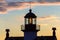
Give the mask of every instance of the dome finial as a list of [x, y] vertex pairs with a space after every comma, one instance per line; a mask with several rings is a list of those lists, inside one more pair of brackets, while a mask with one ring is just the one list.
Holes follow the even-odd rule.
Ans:
[[30, 14], [32, 11], [32, 9], [29, 9]]

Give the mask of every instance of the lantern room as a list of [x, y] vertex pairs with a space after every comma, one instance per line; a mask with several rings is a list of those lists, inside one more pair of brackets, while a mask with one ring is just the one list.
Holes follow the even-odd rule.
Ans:
[[32, 10], [30, 8], [29, 13], [26, 14], [24, 18], [25, 18], [25, 24], [36, 24], [36, 20], [37, 16], [33, 13], [32, 14]]

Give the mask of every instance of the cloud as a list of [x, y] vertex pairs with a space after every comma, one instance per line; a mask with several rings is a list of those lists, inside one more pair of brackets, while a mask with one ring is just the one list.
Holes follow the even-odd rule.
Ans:
[[48, 20], [53, 19], [57, 19], [59, 17], [53, 16], [44, 16], [46, 17], [41, 17], [37, 19], [44, 20]]
[[[2, 2], [0, 1], [0, 14], [3, 14], [3, 12], [6, 12], [4, 14], [6, 14], [8, 11], [12, 11], [12, 10], [22, 10], [22, 9], [25, 9], [28, 8], [30, 3], [29, 2]], [[31, 5], [32, 7], [41, 5], [40, 6], [54, 6], [55, 5], [56, 6], [56, 5], [60, 5], [60, 2], [53, 2], [53, 3], [49, 3], [49, 2], [31, 2]], [[1, 13], [2, 12], [2, 13]]]
[[53, 24], [60, 24], [60, 17], [54, 16], [45, 16], [47, 17], [43, 17], [37, 18], [38, 22], [38, 23], [42, 23]]
[[0, 10], [1, 12], [5, 12], [6, 10], [4, 7], [0, 7]]
[[[7, 4], [7, 10], [16, 10], [17, 9], [18, 10], [28, 8], [30, 4], [29, 2], [11, 2]], [[60, 3], [56, 4], [58, 3], [51, 3], [43, 2], [45, 3], [35, 2], [31, 2], [31, 6], [33, 7], [36, 6], [40, 6], [38, 5], [43, 6], [51, 6], [52, 4], [52, 6], [56, 5], [60, 5]]]
[[5, 0], [0, 0], [0, 1], [4, 1]]
[[5, 1], [12, 2], [31, 2], [29, 1], [36, 2], [59, 2], [60, 0], [7, 0]]
[[26, 0], [5, 0], [8, 2], [24, 2]]
[[0, 14], [6, 14], [6, 10], [7, 12], [6, 8], [2, 7], [0, 7]]
[[[20, 10], [20, 9], [24, 9], [27, 8], [28, 6], [26, 5], [27, 3], [20, 3], [20, 2], [10, 2], [10, 3], [4, 3], [4, 2], [0, 2], [0, 14], [3, 14], [3, 12], [11, 11], [11, 10], [18, 10], [18, 9]], [[4, 13], [4, 14], [6, 14]]]
[[16, 2], [12, 2], [8, 3], [8, 7], [7, 5], [8, 10], [19, 10], [23, 9], [28, 8], [28, 4], [27, 6], [28, 3], [24, 3]]
[[51, 15], [53, 16], [48, 16], [37, 18], [38, 21], [36, 22], [42, 26], [54, 26], [59, 27], [60, 23], [60, 17], [55, 16]]

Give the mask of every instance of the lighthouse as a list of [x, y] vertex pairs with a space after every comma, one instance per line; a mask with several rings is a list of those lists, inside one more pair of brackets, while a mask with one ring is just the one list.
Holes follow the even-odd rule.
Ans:
[[24, 33], [24, 40], [35, 40], [33, 39], [37, 38], [37, 33], [40, 29], [40, 26], [37, 26], [36, 21], [37, 16], [32, 12], [32, 9], [29, 9], [29, 12], [24, 16], [25, 22], [24, 27], [23, 24], [21, 28]]

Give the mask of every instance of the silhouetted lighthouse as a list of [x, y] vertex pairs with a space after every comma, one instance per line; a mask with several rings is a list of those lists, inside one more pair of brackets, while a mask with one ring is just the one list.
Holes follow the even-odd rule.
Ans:
[[57, 40], [56, 34], [55, 30], [56, 32], [56, 28], [54, 27], [52, 28], [53, 32], [53, 35], [51, 36], [37, 36], [37, 32], [40, 31], [40, 26], [37, 26], [36, 21], [37, 16], [33, 13], [32, 14], [32, 9], [30, 9], [28, 13], [24, 16], [25, 20], [25, 22], [24, 26], [22, 25], [21, 27], [21, 31], [25, 32], [24, 33], [24, 37], [18, 36], [19, 37], [14, 36], [16, 37], [10, 36], [9, 35], [9, 31], [11, 30], [7, 29], [6, 30], [6, 36], [5, 40]]
[[26, 25], [22, 26], [22, 30], [24, 33], [24, 40], [35, 40], [33, 39], [37, 38], [37, 32], [40, 30], [39, 25], [37, 28], [36, 21], [37, 16], [33, 13], [32, 12], [32, 8], [31, 10], [30, 8], [29, 13], [26, 14], [24, 18], [25, 18], [25, 24]]

